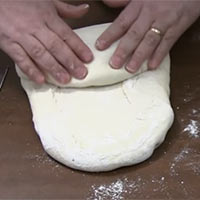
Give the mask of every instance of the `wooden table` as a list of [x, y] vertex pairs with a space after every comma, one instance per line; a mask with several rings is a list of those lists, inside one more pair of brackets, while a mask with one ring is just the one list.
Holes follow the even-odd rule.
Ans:
[[176, 44], [171, 53], [171, 101], [175, 114], [175, 121], [164, 142], [154, 153], [152, 157], [143, 163], [134, 166], [122, 168], [111, 172], [103, 173], [87, 173], [73, 170], [62, 165], [50, 158], [44, 151], [41, 145], [40, 141], [33, 128], [32, 120], [32, 116], [28, 100], [23, 90], [20, 85], [19, 79], [16, 75], [12, 61], [4, 54], [0, 52], [0, 66], [9, 65], [10, 69], [2, 91], [0, 93], [0, 199], [81, 199], [96, 200], [141, 199], [200, 199], [200, 42], [198, 42], [197, 24]]

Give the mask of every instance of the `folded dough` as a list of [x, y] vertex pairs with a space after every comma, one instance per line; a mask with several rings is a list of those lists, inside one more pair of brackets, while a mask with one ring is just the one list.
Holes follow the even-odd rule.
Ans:
[[[28, 96], [33, 114], [33, 120], [35, 128], [47, 153], [60, 162], [70, 167], [81, 170], [90, 171], [106, 171], [115, 169], [124, 166], [132, 165], [143, 161], [152, 155], [154, 149], [162, 143], [173, 121], [173, 112], [169, 100], [169, 85], [170, 63], [169, 56], [166, 57], [158, 69], [154, 71], [147, 71], [132, 77], [125, 70], [113, 70], [107, 65], [108, 59], [111, 55], [113, 51], [106, 51], [108, 53], [98, 52], [99, 56], [95, 57], [94, 66], [92, 63], [88, 66], [89, 70], [88, 79], [82, 82], [74, 79], [70, 85], [78, 87], [93, 85], [100, 85], [104, 84], [107, 86], [80, 88], [60, 88], [51, 84], [45, 84], [40, 86], [27, 79], [18, 71], [21, 78], [21, 83]], [[87, 44], [95, 51], [93, 47], [95, 40], [109, 24], [100, 25], [83, 28], [76, 31]], [[145, 63], [142, 70], [147, 68]], [[114, 83], [113, 85], [106, 85]]]
[[[110, 24], [111, 23], [106, 23], [108, 24], [105, 24], [90, 26], [86, 28], [82, 28], [75, 30], [74, 30], [84, 41], [90, 48], [92, 51], [94, 55], [94, 61], [86, 65], [88, 69], [88, 75], [84, 80], [80, 80], [73, 78], [70, 83], [65, 84], [61, 84], [57, 82], [48, 74], [47, 73], [48, 80], [46, 80], [50, 83], [52, 83], [61, 87], [79, 87], [98, 86], [102, 86], [114, 84], [127, 79], [134, 76], [132, 75], [134, 74], [129, 73], [123, 68], [117, 70], [110, 67], [108, 63], [111, 56], [114, 52], [119, 42], [119, 41], [115, 42], [111, 47], [104, 51], [98, 51], [95, 47], [95, 42], [97, 38]], [[134, 75], [136, 75], [142, 72], [147, 70], [147, 66], [145, 62], [142, 66]], [[24, 78], [28, 79], [25, 74], [24, 74], [17, 68], [18, 75]]]

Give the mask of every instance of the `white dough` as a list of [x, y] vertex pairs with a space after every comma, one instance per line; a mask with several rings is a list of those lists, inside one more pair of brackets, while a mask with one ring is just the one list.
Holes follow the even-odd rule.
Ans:
[[[21, 78], [22, 85], [28, 95], [33, 114], [33, 120], [35, 128], [47, 153], [60, 162], [73, 168], [88, 171], [106, 171], [115, 169], [124, 166], [132, 165], [143, 161], [152, 155], [154, 149], [162, 143], [173, 121], [173, 112], [169, 100], [169, 84], [170, 64], [168, 55], [157, 70], [153, 71], [147, 71], [127, 80], [120, 82], [121, 78], [118, 79], [117, 70], [113, 71], [113, 78], [110, 70], [110, 74], [106, 79], [104, 84], [111, 83], [107, 78], [116, 79], [118, 83], [109, 86], [81, 88], [59, 88], [50, 84], [46, 84], [39, 86], [27, 79]], [[91, 39], [92, 44], [102, 31], [101, 28], [105, 30], [105, 25], [100, 25], [82, 29], [86, 34], [82, 34], [82, 39], [87, 42], [87, 38]], [[107, 71], [103, 72], [106, 66], [99, 65], [89, 66], [95, 70], [93, 72], [95, 79], [90, 78], [93, 86], [96, 78], [102, 83], [101, 76], [105, 75]], [[102, 57], [100, 56], [96, 58], [96, 63], [100, 63], [99, 59], [107, 60], [111, 56], [111, 52]], [[90, 36], [90, 32], [95, 33], [95, 37]], [[77, 83], [76, 87], [80, 87], [81, 82]], [[127, 78], [123, 74], [123, 80]], [[87, 81], [86, 85], [91, 84]]]

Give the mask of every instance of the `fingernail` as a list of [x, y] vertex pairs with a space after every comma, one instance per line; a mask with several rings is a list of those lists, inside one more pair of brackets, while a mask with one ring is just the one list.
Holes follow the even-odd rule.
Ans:
[[70, 76], [67, 74], [61, 74], [61, 83], [65, 84], [69, 82], [70, 80]]
[[117, 69], [121, 68], [121, 59], [117, 57], [113, 57], [113, 59], [112, 57], [109, 63], [110, 64], [112, 68]]
[[128, 64], [126, 67], [126, 70], [131, 73], [135, 73], [137, 70], [137, 68], [136, 63], [130, 63], [132, 64]]
[[57, 72], [56, 74], [56, 78], [60, 83], [65, 84], [68, 82], [69, 82], [70, 78], [70, 76], [68, 74], [60, 72]]
[[84, 53], [83, 55], [85, 62], [89, 62], [92, 61], [93, 57], [92, 53]]
[[104, 49], [106, 42], [103, 40], [97, 40], [95, 45], [97, 49], [102, 50]]
[[87, 9], [88, 8], [90, 7], [89, 4], [83, 4], [83, 8]]
[[88, 72], [87, 68], [85, 67], [77, 67], [74, 71], [74, 77], [78, 79], [83, 79], [87, 76]]

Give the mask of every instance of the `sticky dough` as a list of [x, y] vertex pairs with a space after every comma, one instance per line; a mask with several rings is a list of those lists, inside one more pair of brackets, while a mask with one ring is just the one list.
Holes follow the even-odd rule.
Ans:
[[[124, 70], [112, 70], [107, 63], [114, 49], [110, 49], [105, 52], [98, 52], [99, 56], [95, 57], [95, 61], [88, 66], [89, 72], [88, 78], [82, 82], [77, 80], [73, 80], [69, 87], [73, 86], [75, 88], [61, 88], [48, 83], [40, 86], [25, 78], [23, 74], [17, 70], [21, 78], [21, 83], [28, 96], [33, 114], [33, 120], [35, 129], [39, 136], [46, 152], [61, 163], [73, 168], [88, 171], [106, 171], [115, 169], [124, 166], [132, 165], [143, 161], [151, 156], [155, 148], [159, 146], [163, 141], [173, 121], [173, 113], [169, 99], [169, 85], [170, 61], [168, 55], [157, 70], [140, 73], [133, 77]], [[93, 46], [96, 39], [100, 34], [109, 24], [99, 25], [75, 30], [96, 54]], [[105, 85], [100, 87], [94, 87], [80, 88], [91, 85]], [[142, 71], [146, 70], [146, 63], [143, 64]], [[55, 83], [52, 79], [48, 79], [51, 83]]]

